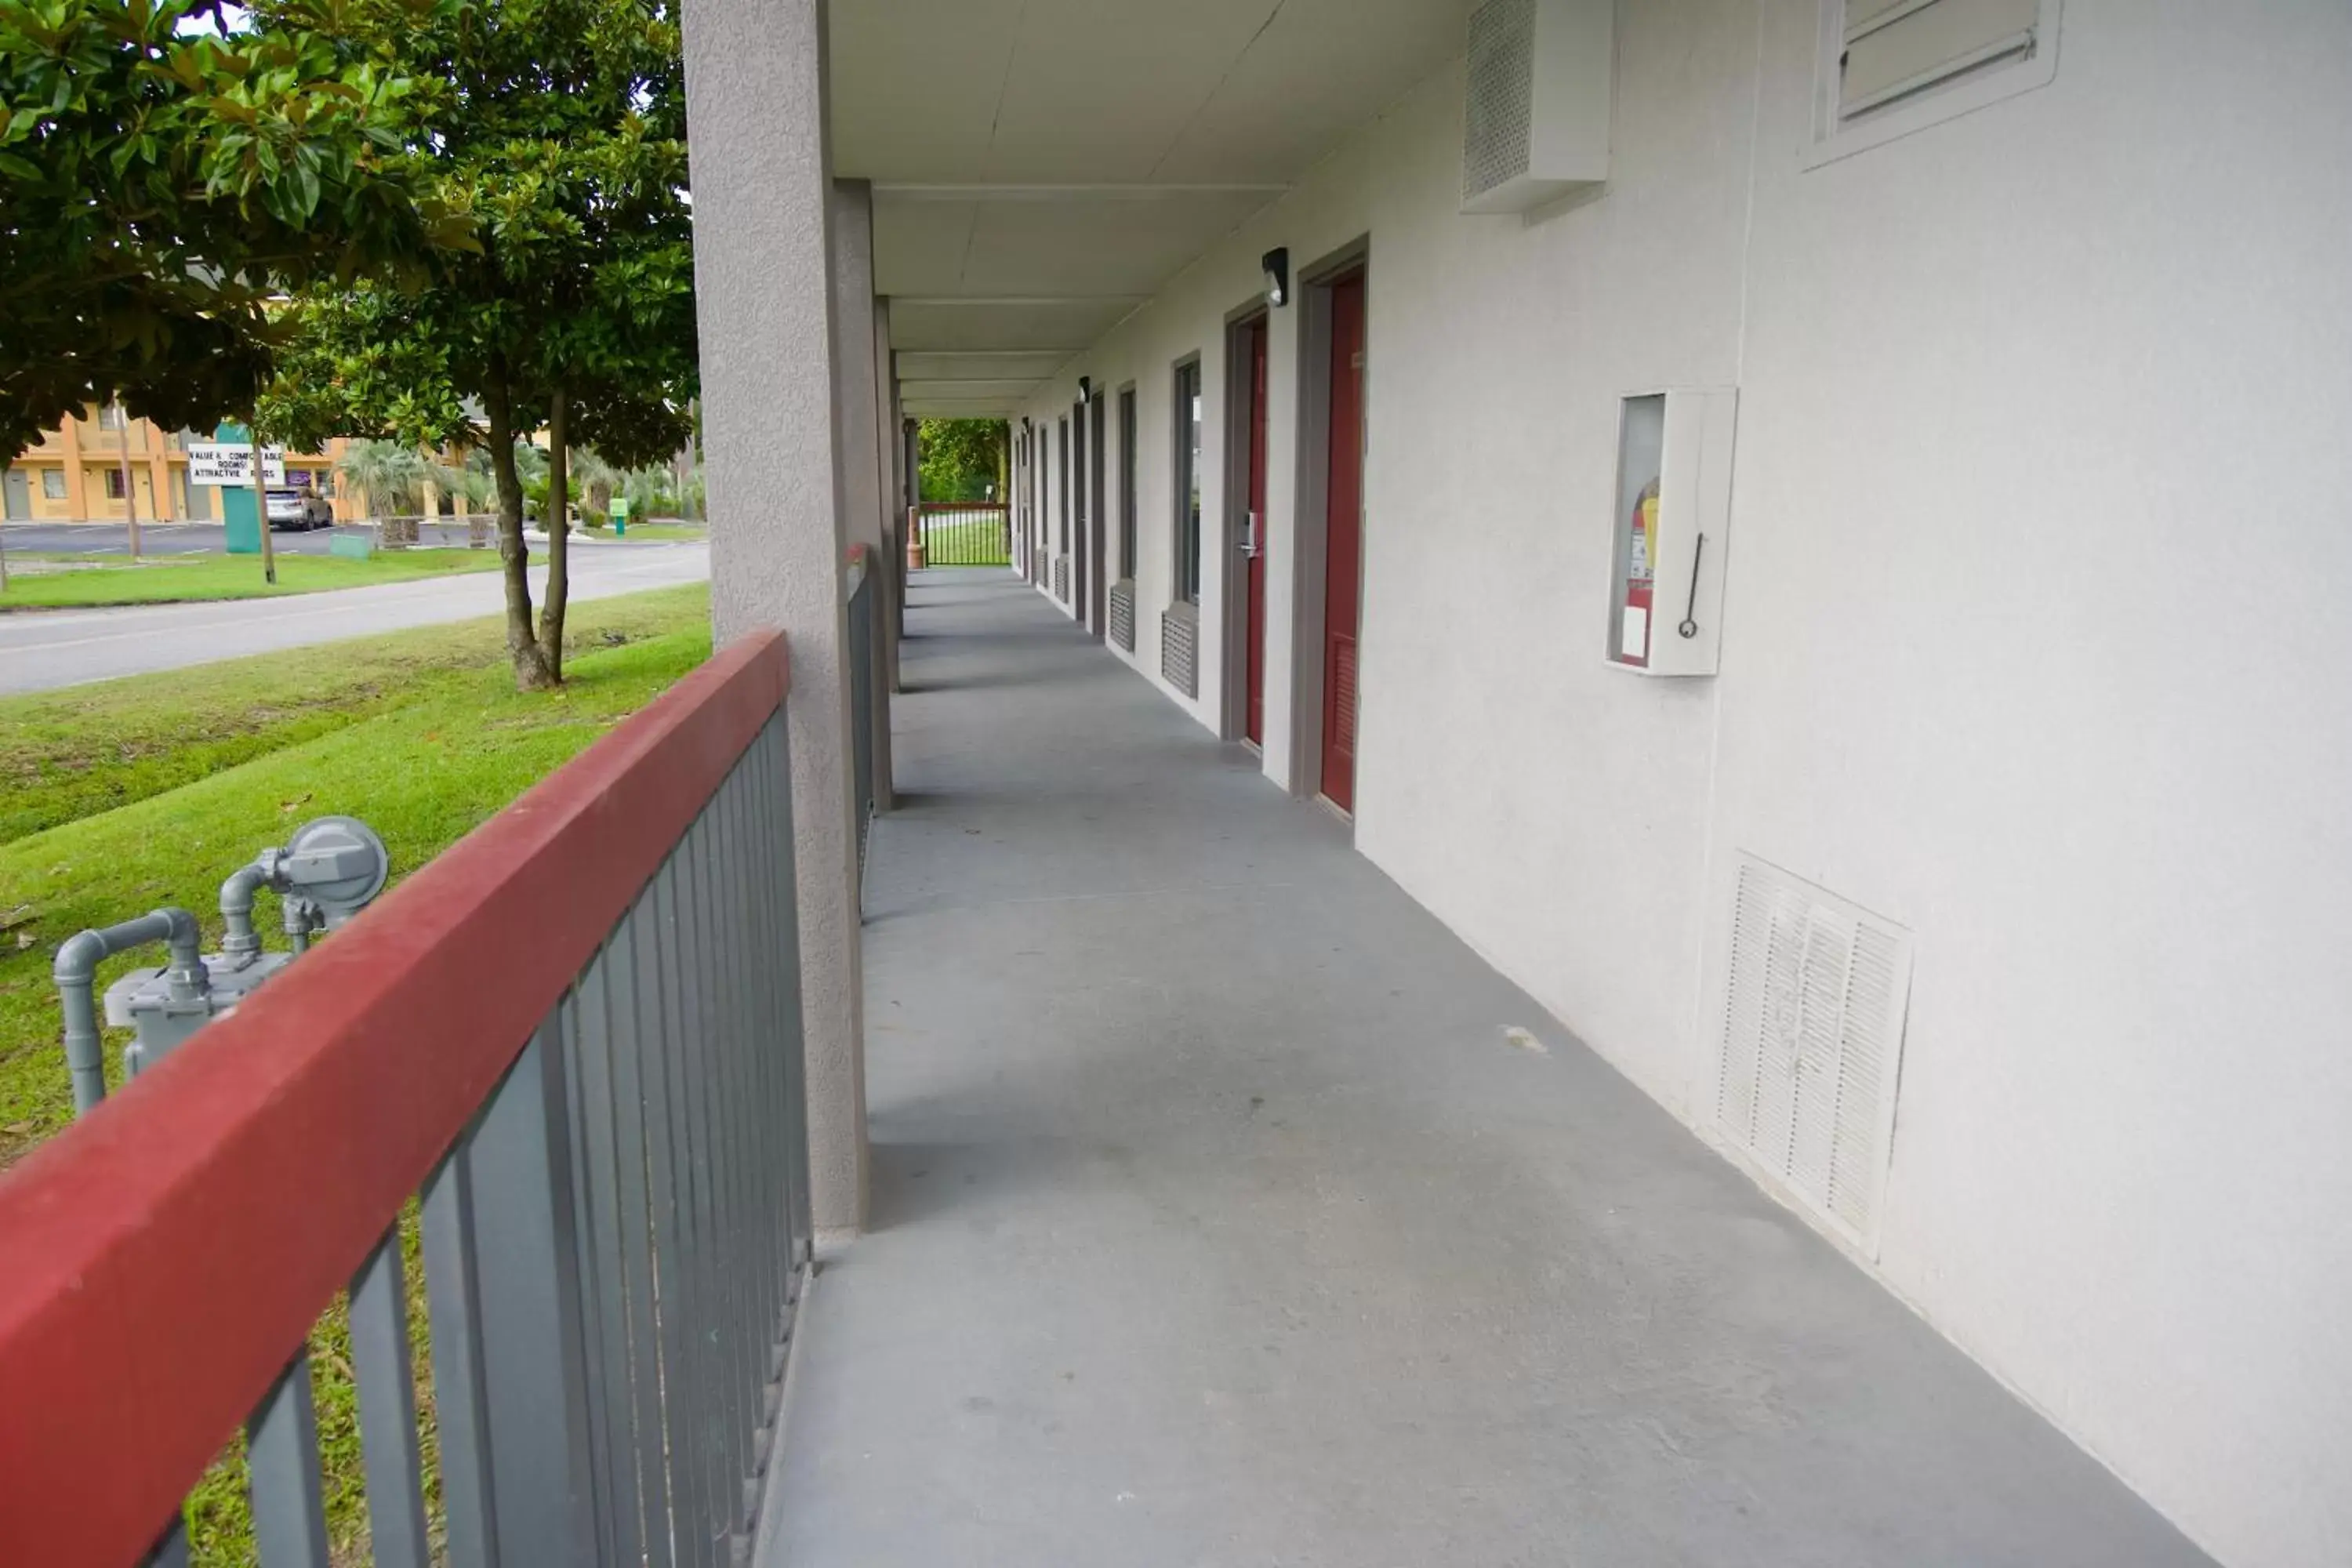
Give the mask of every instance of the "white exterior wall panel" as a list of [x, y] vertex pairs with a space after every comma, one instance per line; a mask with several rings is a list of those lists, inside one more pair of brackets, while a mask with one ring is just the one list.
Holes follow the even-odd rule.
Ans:
[[[1058, 419], [1080, 375], [1139, 390], [1138, 667], [1155, 682], [1171, 570], [1171, 367], [1190, 352], [1203, 358], [1205, 538], [1222, 537], [1225, 316], [1258, 289], [1257, 255], [1286, 245], [1296, 267], [1370, 234], [1369, 432], [1358, 846], [1656, 1099], [1704, 1124], [1731, 874], [1747, 851], [1902, 924], [1916, 951], [1876, 1273], [2227, 1563], [2309, 1568], [2352, 1560], [2352, 1339], [2340, 1325], [2352, 1289], [2352, 1158], [2338, 1124], [2352, 1098], [2352, 981], [2337, 950], [2352, 921], [2352, 12], [2328, 0], [2245, 8], [2065, 0], [2062, 65], [2050, 87], [1807, 170], [1818, 12], [1808, 0], [1691, 0], [1622, 8], [1611, 180], [1602, 197], [1533, 220], [1459, 216], [1461, 67], [1424, 83], [1085, 354], [1029, 412]], [[1736, 385], [1740, 407], [1720, 677], [1646, 681], [1602, 664], [1617, 398], [1658, 385]], [[1267, 773], [1289, 784], [1300, 311], [1276, 311], [1271, 342]], [[1205, 570], [1199, 719], [1217, 722], [1223, 574]]]

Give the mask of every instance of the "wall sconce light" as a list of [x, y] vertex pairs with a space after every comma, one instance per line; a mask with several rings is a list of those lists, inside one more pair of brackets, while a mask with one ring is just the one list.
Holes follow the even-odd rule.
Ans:
[[1261, 264], [1267, 281], [1266, 299], [1270, 307], [1279, 308], [1288, 303], [1290, 277], [1287, 247], [1276, 247], [1263, 254]]
[[1082, 375], [1078, 380], [1078, 393], [1081, 405], [1091, 404], [1091, 382], [1089, 377]]

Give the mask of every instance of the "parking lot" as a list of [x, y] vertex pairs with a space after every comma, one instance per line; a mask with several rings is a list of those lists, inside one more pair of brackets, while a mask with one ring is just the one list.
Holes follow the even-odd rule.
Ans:
[[[9, 552], [49, 553], [129, 554], [129, 528], [120, 523], [56, 523], [10, 522], [0, 525], [0, 542]], [[218, 552], [226, 548], [224, 525], [217, 522], [152, 522], [140, 525], [142, 556]], [[281, 552], [326, 554], [334, 533], [365, 534], [366, 528], [356, 527], [305, 532], [276, 532], [276, 549]]]

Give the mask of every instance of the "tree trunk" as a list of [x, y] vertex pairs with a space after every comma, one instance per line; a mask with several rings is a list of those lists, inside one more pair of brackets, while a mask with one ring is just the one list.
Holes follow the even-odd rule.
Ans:
[[134, 475], [131, 465], [129, 438], [131, 421], [124, 405], [118, 399], [116, 405], [120, 426], [119, 469], [124, 491], [128, 526], [128, 546], [130, 557], [135, 562], [142, 555]]
[[568, 400], [564, 388], [559, 383], [551, 398], [549, 424], [549, 572], [540, 617], [539, 646], [541, 661], [550, 683], [562, 679], [563, 629], [568, 596], [569, 471], [567, 426]]
[[251, 447], [251, 477], [257, 514], [265, 581], [273, 587], [278, 582], [274, 547], [274, 534], [268, 515], [268, 487], [266, 476], [265, 439], [257, 412], [247, 416], [247, 426]]
[[1009, 562], [1011, 557], [1013, 538], [1011, 499], [1011, 426], [1008, 420], [1000, 426], [996, 450], [996, 483], [992, 500], [1004, 508], [1001, 525], [1003, 547]]
[[511, 391], [503, 380], [495, 380], [485, 401], [491, 463], [498, 493], [498, 522], [506, 599], [507, 641], [519, 690], [542, 689], [553, 684], [534, 636], [526, 542], [523, 531], [523, 492], [515, 460]]

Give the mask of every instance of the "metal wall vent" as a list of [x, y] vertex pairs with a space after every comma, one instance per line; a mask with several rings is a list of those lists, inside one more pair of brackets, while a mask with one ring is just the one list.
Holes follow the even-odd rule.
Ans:
[[1163, 677], [1186, 698], [1198, 698], [1197, 622], [1192, 614], [1166, 611], [1161, 616], [1161, 654]]
[[1135, 601], [1132, 583], [1127, 579], [1112, 584], [1109, 591], [1108, 616], [1110, 635], [1115, 644], [1130, 654], [1135, 651]]
[[1052, 565], [1052, 590], [1055, 597], [1066, 605], [1069, 602], [1069, 577], [1070, 559], [1066, 553], [1055, 557]]
[[1481, 213], [1520, 212], [1606, 180], [1613, 76], [1614, 0], [1486, 0], [1471, 16], [1468, 29], [1463, 157], [1462, 210]]
[[1910, 933], [1760, 860], [1742, 855], [1735, 885], [1715, 1100], [1715, 1123], [1727, 1141], [1870, 1256], [1874, 1257], [1893, 1131], [1899, 1063], [1912, 962]]
[[1468, 42], [1463, 195], [1465, 205], [1529, 172], [1534, 89], [1535, 0], [1489, 0], [1471, 16]]

